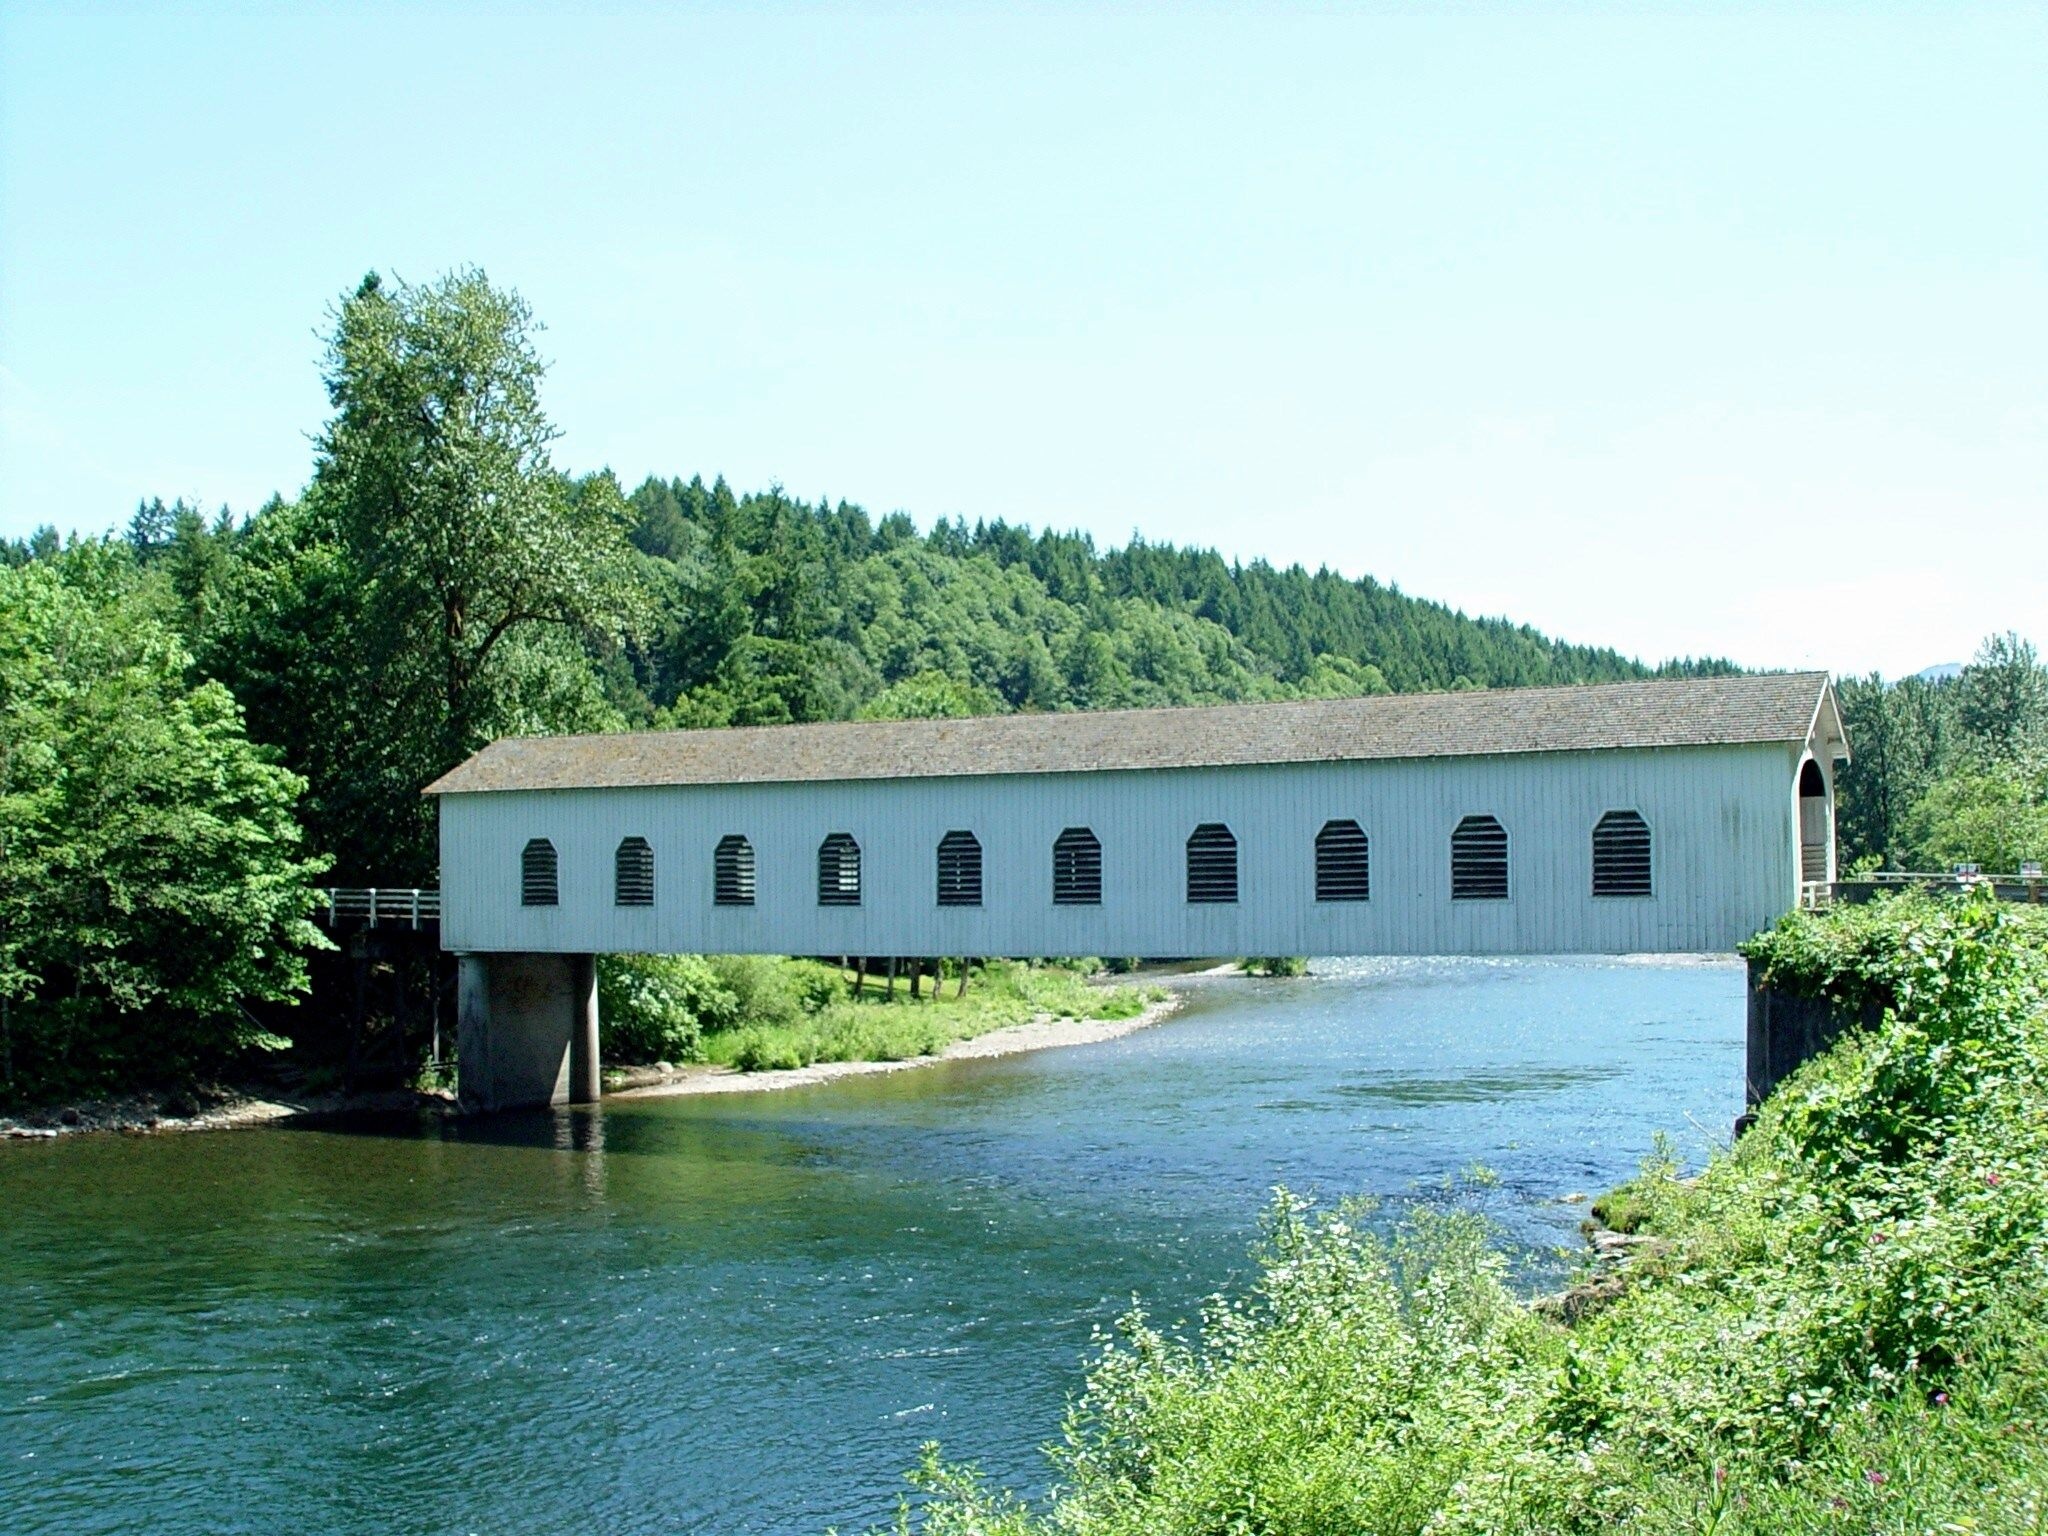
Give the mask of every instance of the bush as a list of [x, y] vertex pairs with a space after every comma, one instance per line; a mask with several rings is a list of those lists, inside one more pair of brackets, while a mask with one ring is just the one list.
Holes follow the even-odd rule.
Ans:
[[1243, 967], [1248, 974], [1255, 976], [1284, 977], [1298, 977], [1307, 974], [1308, 964], [1306, 958], [1295, 956], [1249, 957], [1243, 961]]
[[737, 1020], [738, 1000], [702, 956], [604, 955], [598, 961], [601, 1049], [604, 1060], [621, 1064], [677, 1063], [699, 1059], [703, 1032], [730, 1028]]
[[805, 1011], [803, 995], [795, 980], [794, 962], [774, 957], [747, 955], [708, 956], [708, 963], [722, 987], [734, 997], [736, 1023], [745, 1026], [793, 1024]]
[[731, 1063], [737, 1070], [745, 1072], [796, 1069], [810, 1064], [816, 1057], [807, 1057], [799, 1040], [750, 1029], [736, 1035]]

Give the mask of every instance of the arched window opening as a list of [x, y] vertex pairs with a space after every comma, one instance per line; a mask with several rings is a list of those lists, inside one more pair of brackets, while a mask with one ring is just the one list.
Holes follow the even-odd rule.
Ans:
[[521, 897], [523, 906], [555, 906], [559, 904], [558, 885], [558, 863], [556, 850], [551, 841], [542, 838], [528, 840], [523, 850], [521, 865]]
[[983, 903], [982, 850], [976, 837], [970, 831], [956, 830], [947, 833], [939, 842], [937, 854], [937, 905], [955, 907], [980, 907]]
[[1824, 882], [1829, 878], [1831, 821], [1826, 778], [1818, 763], [1809, 757], [1802, 766], [1799, 779], [1799, 813], [1801, 852], [1801, 880], [1810, 883]]
[[1357, 821], [1347, 819], [1327, 821], [1315, 839], [1315, 897], [1318, 902], [1342, 902], [1365, 901], [1370, 898], [1369, 839]]
[[1452, 835], [1451, 846], [1452, 899], [1457, 900], [1506, 900], [1509, 892], [1508, 836], [1500, 822], [1491, 815], [1474, 815], [1462, 818]]
[[750, 907], [755, 904], [755, 862], [754, 851], [748, 838], [734, 833], [721, 838], [714, 850], [714, 905]]
[[1238, 901], [1238, 851], [1235, 836], [1225, 824], [1211, 823], [1198, 826], [1187, 841], [1187, 901], [1191, 904], [1230, 904]]
[[821, 906], [857, 906], [861, 904], [861, 849], [851, 835], [841, 832], [829, 835], [820, 846], [818, 860], [818, 901]]
[[1102, 901], [1102, 854], [1100, 842], [1090, 828], [1071, 827], [1064, 830], [1055, 841], [1053, 851], [1053, 900], [1055, 905], [1100, 905]]
[[1653, 895], [1651, 831], [1644, 819], [1634, 810], [1614, 810], [1603, 814], [1592, 833], [1593, 872], [1591, 893], [1596, 897], [1647, 897]]
[[620, 841], [615, 856], [615, 906], [651, 906], [654, 902], [655, 867], [653, 850], [646, 838], [631, 836]]

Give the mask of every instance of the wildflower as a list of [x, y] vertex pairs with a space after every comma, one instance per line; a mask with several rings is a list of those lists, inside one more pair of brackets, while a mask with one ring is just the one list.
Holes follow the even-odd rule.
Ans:
[[2002, 1182], [2002, 1177], [1997, 1171], [1993, 1171], [1986, 1174], [1986, 1182], [1988, 1187], [1998, 1187]]
[[1933, 1401], [1936, 1406], [1943, 1407], [1947, 1406], [1949, 1402], [1949, 1395], [1944, 1391], [1938, 1391], [1934, 1394]]
[[1870, 1236], [1870, 1241], [1874, 1244], [1882, 1244], [1888, 1240], [1888, 1234], [1880, 1229], [1872, 1232]]
[[1881, 1486], [1888, 1481], [1886, 1474], [1876, 1469], [1872, 1469], [1865, 1472], [1865, 1480], [1873, 1487]]
[[1727, 1475], [1726, 1466], [1717, 1462], [1713, 1468], [1713, 1481], [1718, 1486], [1726, 1483]]

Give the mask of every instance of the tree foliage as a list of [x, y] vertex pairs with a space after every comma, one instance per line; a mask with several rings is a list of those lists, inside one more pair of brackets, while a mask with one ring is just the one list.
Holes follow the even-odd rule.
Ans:
[[5, 1007], [4, 1095], [25, 1097], [181, 1077], [217, 1066], [262, 1038], [243, 1005], [291, 997], [305, 986], [304, 952], [322, 942], [307, 920], [315, 863], [304, 856], [293, 810], [302, 783], [250, 745], [234, 697], [218, 682], [187, 683], [190, 659], [150, 603], [122, 546], [86, 545], [26, 568], [0, 569], [0, 997]]
[[387, 791], [410, 779], [414, 789], [539, 710], [552, 715], [558, 663], [581, 667], [578, 640], [585, 630], [615, 635], [634, 607], [623, 499], [608, 474], [573, 480], [553, 465], [549, 451], [556, 432], [539, 404], [544, 368], [532, 343], [533, 319], [522, 299], [469, 269], [420, 287], [369, 276], [336, 310], [324, 374], [334, 413], [320, 437], [304, 530], [313, 545], [331, 544], [350, 586], [347, 647], [357, 671], [355, 697], [383, 750], [369, 776]]
[[2021, 860], [2048, 858], [2048, 675], [2031, 644], [2014, 633], [1988, 637], [1970, 664], [1954, 680], [1843, 678], [1837, 689], [1855, 757], [1839, 778], [1838, 829], [1846, 866], [1944, 870], [1959, 862], [1977, 862], [1990, 872], [2012, 873]]

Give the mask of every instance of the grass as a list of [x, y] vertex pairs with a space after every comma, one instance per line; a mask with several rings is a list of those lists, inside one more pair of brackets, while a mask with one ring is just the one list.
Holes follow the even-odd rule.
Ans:
[[1282, 1194], [1269, 1213], [1251, 1286], [1210, 1303], [1193, 1329], [1162, 1329], [1136, 1311], [1104, 1339], [1052, 1456], [1059, 1487], [1047, 1505], [1025, 1505], [930, 1451], [898, 1528], [934, 1536], [1502, 1536], [1506, 1533], [1713, 1533], [1718, 1536], [2048, 1532], [2048, 922], [1986, 902], [1906, 898], [1872, 909], [1790, 918], [1751, 949], [1780, 983], [1882, 1014], [1779, 1085], [1748, 1134], [1687, 1180], [1661, 1147], [1616, 1199], [1612, 1215], [1665, 1240], [1632, 1261], [1617, 1295], [1566, 1323], [1535, 1312], [1510, 1290], [1508, 1262], [1475, 1208], [1425, 1209], [1392, 1224], [1362, 1205], [1318, 1210]]
[[912, 1001], [903, 987], [890, 1002], [873, 977], [863, 1000], [842, 995], [795, 1016], [749, 1022], [703, 1034], [701, 1059], [745, 1071], [797, 1068], [820, 1062], [897, 1061], [937, 1054], [953, 1043], [1047, 1015], [1057, 1018], [1125, 1019], [1137, 1016], [1149, 1003], [1165, 995], [1161, 989], [1091, 986], [1081, 972], [1069, 967], [992, 960], [971, 970], [966, 996], [956, 996], [957, 977], [946, 982], [941, 999]]

